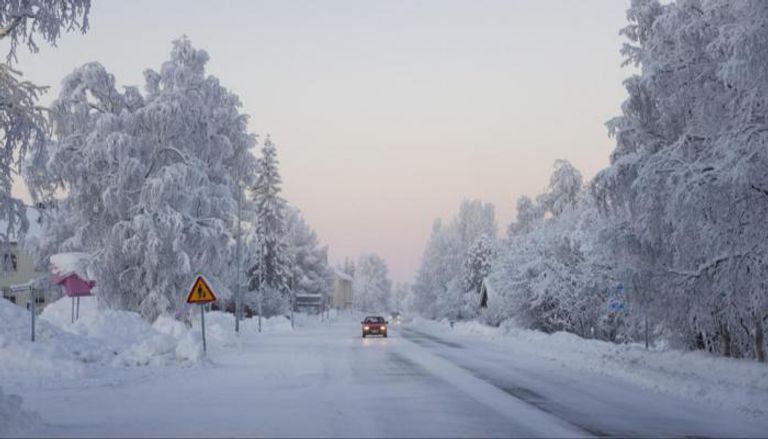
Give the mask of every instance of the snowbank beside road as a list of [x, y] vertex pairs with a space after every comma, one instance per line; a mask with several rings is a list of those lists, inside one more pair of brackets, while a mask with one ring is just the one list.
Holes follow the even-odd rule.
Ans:
[[36, 343], [31, 343], [31, 324], [29, 312], [5, 300], [0, 299], [0, 381], [6, 383], [14, 381], [34, 381], [47, 378], [69, 378], [81, 375], [85, 365], [99, 360], [110, 352], [98, 341], [75, 336], [44, 320], [38, 319], [36, 326]]
[[573, 334], [562, 332], [551, 334], [520, 328], [510, 321], [497, 328], [474, 322], [457, 322], [452, 329], [447, 321], [439, 322], [416, 319], [408, 326], [440, 336], [452, 336], [461, 339], [467, 343], [490, 343], [504, 348], [517, 355], [540, 358], [548, 363], [556, 363], [565, 368], [575, 368], [626, 380], [647, 389], [733, 409], [755, 416], [768, 416], [768, 366], [751, 361], [718, 357], [702, 352], [647, 350], [640, 344], [617, 344], [596, 340], [583, 339]]
[[[0, 383], [30, 383], [67, 378], [77, 378], [85, 375], [88, 367], [95, 366], [118, 367], [192, 365], [199, 363], [203, 357], [199, 320], [194, 318], [191, 326], [167, 316], [160, 316], [152, 325], [133, 312], [98, 309], [95, 297], [81, 297], [80, 318], [71, 323], [71, 298], [64, 297], [46, 307], [37, 320], [36, 343], [30, 341], [31, 319], [28, 311], [5, 300], [0, 300]], [[206, 313], [206, 331], [209, 352], [238, 346], [239, 341], [234, 331], [234, 316], [226, 313], [214, 311]], [[266, 333], [291, 331], [290, 321], [280, 316], [262, 320], [262, 330]], [[241, 337], [252, 337], [258, 333], [257, 318], [242, 321]]]

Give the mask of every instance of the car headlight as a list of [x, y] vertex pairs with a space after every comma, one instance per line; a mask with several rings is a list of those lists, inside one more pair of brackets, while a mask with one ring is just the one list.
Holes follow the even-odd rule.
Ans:
[[370, 329], [369, 326], [364, 326], [363, 330], [364, 329], [365, 330], [369, 330]]
[[381, 330], [385, 330], [388, 328], [386, 326], [382, 326], [381, 329]]

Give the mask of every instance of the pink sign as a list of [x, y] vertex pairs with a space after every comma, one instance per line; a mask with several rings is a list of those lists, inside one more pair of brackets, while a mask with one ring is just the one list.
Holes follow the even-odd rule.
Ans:
[[53, 275], [54, 284], [61, 285], [64, 287], [66, 295], [72, 297], [90, 296], [92, 288], [96, 285], [95, 281], [88, 281], [81, 279], [76, 273], [71, 273], [65, 276], [61, 276], [56, 274]]

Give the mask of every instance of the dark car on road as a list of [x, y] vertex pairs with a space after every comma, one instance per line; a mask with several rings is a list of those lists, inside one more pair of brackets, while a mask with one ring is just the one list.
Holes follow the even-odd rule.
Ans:
[[386, 338], [387, 336], [387, 326], [388, 322], [384, 318], [380, 316], [368, 316], [361, 322], [362, 326], [362, 337], [364, 338], [368, 335], [380, 335]]

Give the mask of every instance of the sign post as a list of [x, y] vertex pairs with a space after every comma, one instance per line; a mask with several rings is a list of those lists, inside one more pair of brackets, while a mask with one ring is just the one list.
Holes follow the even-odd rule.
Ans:
[[36, 312], [37, 296], [37, 288], [30, 288], [30, 294], [32, 298], [31, 313], [31, 340], [34, 344], [35, 340], [35, 322], [36, 316], [37, 310]]
[[[27, 306], [31, 313], [31, 341], [35, 343], [35, 334], [36, 306], [37, 298], [36, 289], [32, 287], [31, 287], [29, 283], [26, 284], [18, 285], [10, 287], [11, 291], [15, 293], [27, 293], [28, 297]], [[31, 299], [31, 304], [30, 301], [30, 297]]]
[[216, 297], [202, 275], [198, 275], [194, 283], [187, 296], [187, 303], [200, 305], [201, 315], [201, 324], [202, 338], [204, 354], [207, 354], [207, 348], [205, 334], [205, 322], [204, 317], [206, 304], [216, 301]]

